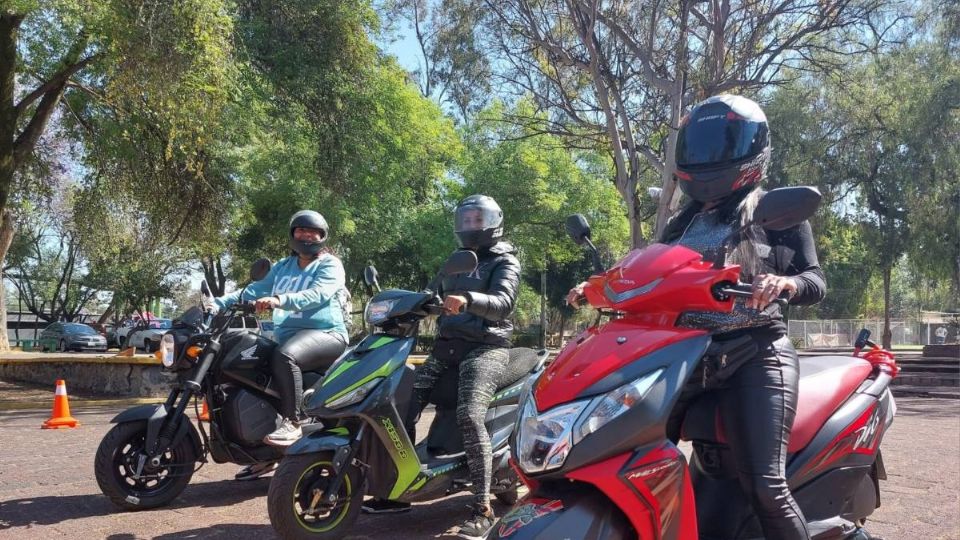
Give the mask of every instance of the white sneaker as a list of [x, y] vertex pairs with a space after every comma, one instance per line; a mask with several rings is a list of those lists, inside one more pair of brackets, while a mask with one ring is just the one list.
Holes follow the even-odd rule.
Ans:
[[269, 445], [284, 447], [291, 445], [302, 437], [302, 430], [299, 424], [285, 418], [278, 429], [264, 437], [263, 442]]

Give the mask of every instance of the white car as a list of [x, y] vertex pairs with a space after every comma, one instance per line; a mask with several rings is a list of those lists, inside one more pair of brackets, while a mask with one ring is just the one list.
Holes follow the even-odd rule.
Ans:
[[152, 352], [158, 349], [161, 338], [166, 332], [172, 328], [172, 321], [169, 319], [150, 319], [138, 321], [135, 327], [129, 331], [123, 339], [122, 347], [132, 347]]

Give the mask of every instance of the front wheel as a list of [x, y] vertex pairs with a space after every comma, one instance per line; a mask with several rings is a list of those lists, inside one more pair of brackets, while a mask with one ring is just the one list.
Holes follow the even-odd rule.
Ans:
[[287, 539], [327, 539], [342, 538], [357, 519], [366, 487], [360, 472], [354, 465], [346, 465], [341, 473], [345, 475], [332, 505], [326, 502], [327, 488], [338, 473], [332, 466], [333, 452], [321, 452], [312, 454], [289, 456], [283, 459], [270, 484], [268, 495], [268, 510], [271, 524], [281, 537]]
[[118, 424], [109, 431], [101, 442], [95, 457], [95, 476], [101, 491], [118, 507], [124, 510], [142, 510], [166, 505], [181, 493], [191, 479], [197, 458], [196, 451], [189, 437], [183, 437], [181, 441], [158, 456], [159, 461], [151, 464], [145, 453], [147, 423], [143, 420]]

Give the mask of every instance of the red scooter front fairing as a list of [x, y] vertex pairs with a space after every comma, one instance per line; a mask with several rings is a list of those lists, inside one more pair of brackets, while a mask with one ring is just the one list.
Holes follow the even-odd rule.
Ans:
[[[688, 422], [696, 450], [693, 470], [677, 447], [666, 439], [666, 423], [678, 398], [705, 354], [712, 356], [723, 350], [707, 329], [676, 326], [679, 318], [687, 312], [730, 313], [734, 301], [725, 293], [738, 282], [739, 266], [720, 267], [704, 261], [698, 253], [683, 247], [657, 244], [628, 254], [609, 270], [591, 277], [584, 293], [591, 305], [612, 315], [611, 320], [589, 329], [568, 343], [545, 372], [521, 398], [521, 412], [511, 445], [514, 465], [531, 492], [501, 519], [488, 538], [533, 539], [623, 538], [689, 540], [700, 538], [754, 539], [756, 521], [736, 485], [721, 426], [717, 425], [713, 408]], [[847, 525], [868, 515], [878, 502], [863, 492], [883, 476], [878, 446], [884, 429], [892, 420], [894, 405], [887, 386], [891, 376], [879, 363], [844, 357], [809, 363], [801, 385], [797, 443], [791, 446], [790, 481], [798, 500], [816, 500], [829, 488], [850, 494], [843, 510], [831, 514], [822, 503], [814, 511], [820, 521], [843, 525], [832, 529], [843, 539]], [[705, 528], [700, 507], [705, 515], [723, 523]], [[848, 474], [834, 474], [836, 467], [855, 467]]]

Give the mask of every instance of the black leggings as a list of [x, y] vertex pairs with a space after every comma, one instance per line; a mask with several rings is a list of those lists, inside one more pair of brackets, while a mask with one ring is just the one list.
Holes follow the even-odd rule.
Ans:
[[[796, 412], [799, 378], [798, 356], [788, 337], [759, 337], [755, 338], [760, 350], [755, 357], [745, 362], [716, 392], [720, 392], [720, 412], [728, 443], [736, 464], [741, 488], [751, 503], [767, 540], [806, 540], [810, 538], [804, 518], [788, 487], [785, 474], [788, 442]], [[667, 427], [668, 437], [676, 441], [679, 434], [680, 422], [691, 397], [687, 395], [681, 398]]]
[[[456, 417], [462, 436], [475, 502], [489, 507], [492, 470], [492, 453], [490, 437], [485, 425], [486, 414], [497, 388], [497, 384], [510, 359], [509, 348], [486, 345], [479, 345], [465, 354], [459, 365]], [[447, 362], [437, 357], [436, 350], [416, 372], [411, 406], [406, 422], [411, 441], [415, 441], [415, 421], [427, 404], [433, 388], [447, 367]]]
[[275, 349], [271, 361], [271, 368], [277, 391], [280, 395], [280, 414], [287, 419], [298, 420], [301, 416], [301, 405], [303, 390], [302, 371], [324, 371], [342, 354], [346, 347], [346, 343], [340, 334], [323, 330], [304, 329], [298, 332]]

